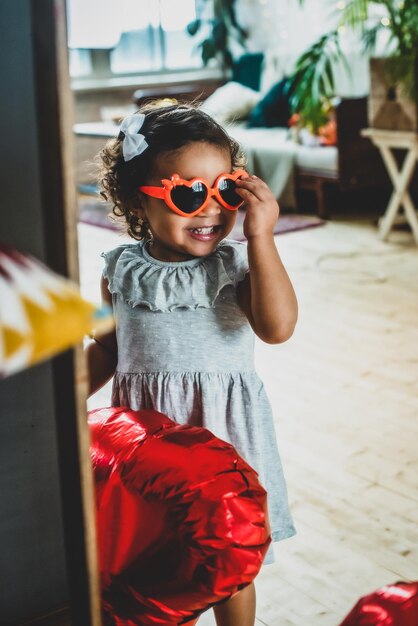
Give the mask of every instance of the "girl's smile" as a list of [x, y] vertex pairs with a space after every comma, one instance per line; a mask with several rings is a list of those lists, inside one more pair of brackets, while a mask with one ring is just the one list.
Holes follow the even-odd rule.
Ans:
[[210, 241], [215, 238], [219, 232], [222, 228], [222, 226], [217, 224], [211, 224], [213, 225], [208, 225], [188, 228], [190, 233], [193, 238], [202, 241]]
[[[159, 260], [173, 262], [182, 261], [195, 257], [210, 255], [218, 244], [231, 232], [236, 220], [236, 212], [222, 207], [213, 196], [202, 212], [192, 217], [185, 217], [175, 213], [160, 199], [140, 194], [141, 207], [138, 211], [140, 217], [147, 221], [153, 237], [149, 250], [150, 254]], [[217, 146], [204, 142], [193, 142], [175, 151], [162, 154], [156, 161], [156, 167], [147, 185], [161, 185], [161, 180], [171, 176], [174, 171], [182, 178], [189, 180], [195, 177], [201, 177], [213, 184], [221, 173], [231, 171], [230, 153]]]

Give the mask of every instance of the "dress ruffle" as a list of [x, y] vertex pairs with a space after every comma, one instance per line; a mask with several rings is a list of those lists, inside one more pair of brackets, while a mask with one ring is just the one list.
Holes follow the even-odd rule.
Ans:
[[[168, 371], [128, 373], [116, 371], [113, 383], [112, 406], [129, 406], [135, 410], [147, 409], [156, 410], [168, 415], [178, 423], [207, 428], [219, 438], [231, 443], [236, 449], [259, 474], [261, 483], [265, 486], [269, 495], [269, 512], [273, 542], [295, 535], [295, 531], [288, 507], [286, 486], [277, 448], [276, 438], [271, 410], [263, 385], [255, 371], [245, 371], [232, 373], [222, 372], [212, 372]], [[272, 563], [272, 558], [264, 561]]]
[[143, 241], [136, 244], [126, 244], [101, 255], [105, 258], [104, 276], [108, 281], [110, 293], [119, 295], [131, 306], [145, 306], [154, 311], [172, 311], [179, 308], [192, 309], [213, 307], [220, 292], [227, 285], [235, 286], [243, 280], [248, 270], [246, 244], [229, 240], [223, 240], [211, 255], [195, 258], [180, 262], [165, 262], [155, 259], [149, 254]]

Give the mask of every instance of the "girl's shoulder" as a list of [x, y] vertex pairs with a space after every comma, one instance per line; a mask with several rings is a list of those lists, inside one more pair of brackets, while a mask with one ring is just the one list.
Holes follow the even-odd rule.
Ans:
[[123, 244], [106, 252], [102, 252], [101, 255], [105, 261], [105, 266], [112, 265], [116, 264], [121, 255], [125, 252], [136, 254], [139, 252], [139, 248], [138, 243], [134, 244]]
[[143, 242], [141, 241], [134, 244], [129, 243], [118, 246], [108, 251], [102, 252], [101, 256], [104, 260], [103, 276], [108, 282], [109, 292], [114, 293], [118, 292], [118, 287], [124, 280], [124, 276], [129, 275], [133, 262], [136, 266], [143, 257], [142, 252]]
[[181, 262], [163, 262], [153, 258], [147, 251], [143, 241], [136, 244], [125, 244], [101, 255], [105, 258], [104, 276], [108, 282], [110, 293], [120, 296], [131, 306], [143, 305], [154, 311], [170, 311], [180, 308], [192, 309], [212, 307], [221, 289], [230, 284], [235, 286], [243, 280], [248, 270], [246, 244], [230, 240], [224, 240], [211, 255], [195, 258]]
[[227, 273], [233, 278], [234, 284], [240, 282], [248, 271], [247, 243], [226, 239], [219, 244], [219, 245], [212, 255], [208, 258], [213, 258], [215, 263], [221, 263]]

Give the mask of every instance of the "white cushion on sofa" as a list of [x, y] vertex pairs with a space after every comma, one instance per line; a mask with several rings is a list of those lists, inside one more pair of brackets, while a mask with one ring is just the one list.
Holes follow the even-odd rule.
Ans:
[[337, 174], [338, 170], [338, 150], [336, 146], [328, 146], [312, 147], [299, 145], [296, 154], [296, 165], [299, 167], [308, 169], [321, 170], [330, 174]]
[[241, 84], [233, 81], [231, 81], [220, 87], [202, 103], [201, 108], [219, 122], [222, 123], [234, 120], [240, 120], [246, 118], [257, 103], [260, 98], [260, 93]]

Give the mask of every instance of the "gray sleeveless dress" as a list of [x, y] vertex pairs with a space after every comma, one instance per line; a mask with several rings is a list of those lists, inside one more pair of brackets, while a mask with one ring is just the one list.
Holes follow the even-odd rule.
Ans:
[[148, 408], [160, 411], [179, 423], [206, 427], [218, 437], [231, 443], [259, 474], [260, 481], [267, 490], [270, 522], [274, 542], [295, 533], [288, 505], [286, 487], [278, 451], [271, 409], [262, 383], [254, 369], [254, 334], [237, 301], [236, 286], [248, 271], [246, 244], [224, 239], [211, 255], [173, 263], [156, 260], [148, 253], [144, 242], [124, 245], [103, 254], [105, 261], [104, 275], [109, 284], [117, 326], [118, 364], [113, 383], [112, 406], [129, 406], [135, 410]]

